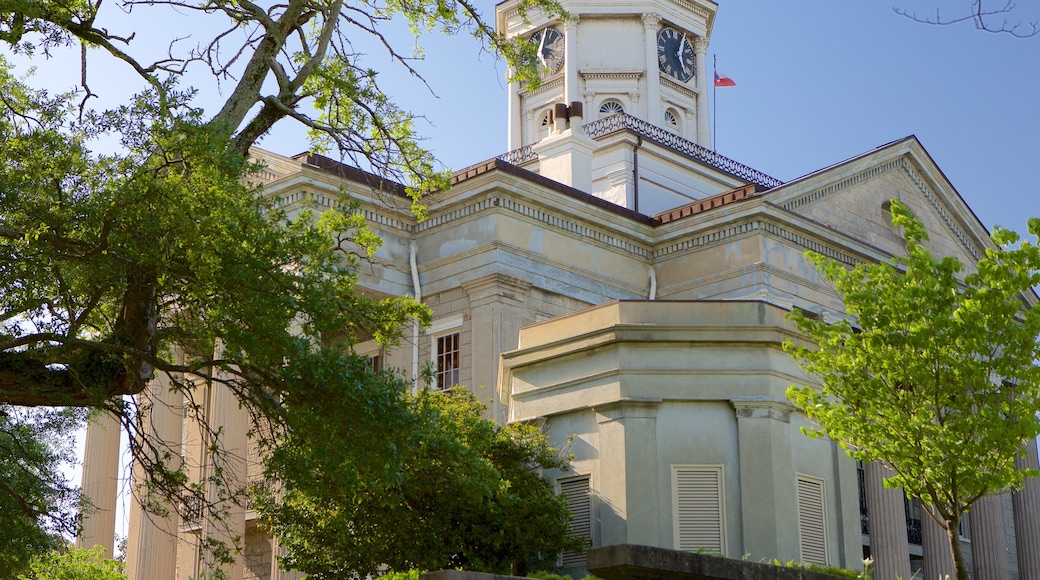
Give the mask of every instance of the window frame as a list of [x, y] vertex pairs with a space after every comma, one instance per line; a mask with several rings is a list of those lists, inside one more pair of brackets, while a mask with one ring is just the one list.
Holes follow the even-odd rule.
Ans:
[[[430, 361], [434, 369], [434, 383], [432, 387], [438, 390], [446, 390], [461, 383], [462, 341], [462, 328], [464, 320], [464, 314], [456, 314], [434, 322], [425, 332], [430, 338]], [[455, 335], [455, 363], [454, 368], [446, 370], [440, 367], [441, 357], [440, 347], [443, 339], [450, 337]], [[448, 372], [453, 373], [455, 382], [447, 384], [442, 381]]]

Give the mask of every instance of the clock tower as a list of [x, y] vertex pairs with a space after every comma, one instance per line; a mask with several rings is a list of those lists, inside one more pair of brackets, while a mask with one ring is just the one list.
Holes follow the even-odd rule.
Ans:
[[706, 54], [717, 5], [709, 0], [645, 0], [634, 2], [562, 0], [563, 7], [571, 15], [569, 20], [549, 19], [539, 13], [529, 13], [525, 22], [518, 8], [519, 0], [507, 0], [495, 6], [498, 31], [510, 37], [523, 36], [537, 45], [537, 66], [542, 73], [542, 83], [535, 89], [513, 81], [509, 88], [509, 148], [516, 149], [540, 142], [554, 132], [555, 106], [582, 103], [584, 123], [622, 112], [664, 129], [706, 148], [711, 148], [708, 106], [709, 77]]

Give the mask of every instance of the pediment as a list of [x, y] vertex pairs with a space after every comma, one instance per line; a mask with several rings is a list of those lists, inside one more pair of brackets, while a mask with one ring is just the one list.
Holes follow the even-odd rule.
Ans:
[[787, 183], [766, 196], [769, 203], [890, 254], [903, 254], [903, 242], [900, 231], [891, 224], [885, 201], [894, 198], [901, 200], [924, 225], [929, 233], [928, 247], [938, 256], [955, 256], [971, 269], [973, 264], [985, 254], [985, 249], [992, 245], [988, 232], [915, 137], [911, 136]]

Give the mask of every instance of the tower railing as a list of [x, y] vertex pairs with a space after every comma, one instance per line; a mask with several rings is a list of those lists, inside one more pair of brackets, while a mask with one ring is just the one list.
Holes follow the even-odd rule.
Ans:
[[[669, 131], [645, 121], [624, 113], [619, 113], [583, 124], [584, 131], [592, 140], [622, 131], [629, 131], [645, 139], [676, 151], [716, 169], [749, 182], [769, 188], [778, 187], [784, 182], [681, 137]], [[497, 159], [516, 165], [522, 165], [539, 159], [530, 144], [498, 156]]]
[[624, 113], [619, 113], [584, 124], [584, 131], [590, 137], [595, 139], [621, 131], [629, 131], [665, 147], [675, 150], [714, 168], [752, 183], [771, 188], [783, 185], [782, 181], [708, 149], [658, 126]]

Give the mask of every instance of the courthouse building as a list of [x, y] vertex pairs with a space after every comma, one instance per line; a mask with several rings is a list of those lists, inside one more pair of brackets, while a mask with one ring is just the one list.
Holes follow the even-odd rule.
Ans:
[[[366, 343], [358, 351], [415, 375], [428, 360], [436, 364], [438, 388], [461, 383], [477, 393], [496, 420], [535, 422], [574, 456], [572, 471], [550, 475], [571, 502], [575, 529], [597, 546], [625, 543], [717, 552], [736, 558], [794, 560], [860, 568], [865, 554], [893, 553], [878, 566], [906, 578], [921, 568], [929, 579], [949, 569], [945, 532], [896, 491], [882, 488], [882, 467], [856, 464], [830, 441], [801, 435], [807, 420], [784, 399], [788, 385], [809, 381], [780, 346], [798, 335], [785, 316], [795, 308], [830, 321], [844, 316], [844, 306], [803, 254], [809, 249], [850, 265], [887, 260], [902, 251], [902, 237], [890, 223], [889, 200], [897, 197], [926, 225], [935, 254], [955, 256], [970, 267], [991, 245], [988, 233], [915, 137], [901, 139], [786, 183], [713, 152], [709, 128], [707, 47], [717, 7], [711, 0], [563, 1], [573, 20], [522, 19], [513, 0], [495, 7], [499, 31], [535, 41], [544, 81], [536, 89], [514, 83], [509, 86], [509, 153], [456, 172], [451, 190], [428, 197], [429, 219], [417, 223], [401, 186], [319, 156], [255, 152], [267, 165], [264, 190], [292, 213], [313, 200], [332, 208], [344, 191], [358, 203], [384, 244], [360, 272], [359, 287], [376, 296], [416, 295], [433, 310], [432, 326], [408, 329], [401, 347], [386, 352]], [[256, 529], [255, 515], [242, 507], [231, 532], [211, 530], [204, 510], [187, 518], [148, 516], [133, 508], [127, 557], [131, 578], [200, 578], [200, 538], [209, 532], [244, 538], [231, 578], [296, 578], [273, 565], [279, 544]], [[1040, 579], [1040, 488], [1034, 480], [1020, 493], [985, 498], [972, 511], [962, 535], [979, 579]], [[118, 462], [106, 456], [113, 430], [90, 428], [84, 488], [103, 508], [116, 502], [105, 490]], [[249, 457], [245, 417], [232, 396], [214, 388], [208, 411], [238, 455]], [[200, 442], [175, 411], [179, 401], [168, 401], [173, 411], [151, 423], [156, 435], [178, 443], [195, 476], [207, 470]], [[104, 509], [87, 519], [86, 542], [112, 539]], [[563, 554], [565, 571], [582, 571], [583, 554]], [[237, 475], [244, 483], [258, 476], [258, 469], [243, 462]], [[1021, 460], [1022, 467], [1037, 467], [1037, 448], [1033, 444]], [[157, 384], [152, 397], [170, 396]]]

